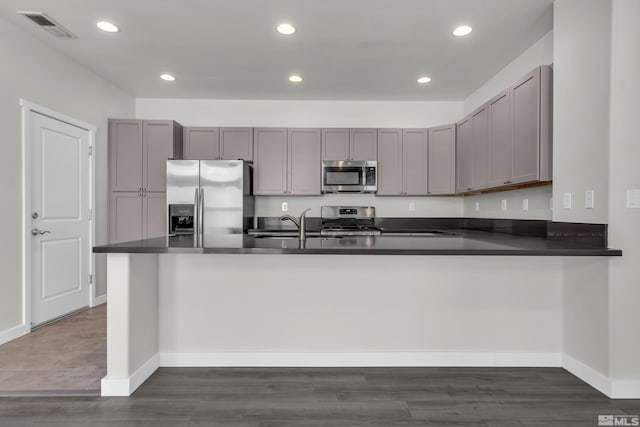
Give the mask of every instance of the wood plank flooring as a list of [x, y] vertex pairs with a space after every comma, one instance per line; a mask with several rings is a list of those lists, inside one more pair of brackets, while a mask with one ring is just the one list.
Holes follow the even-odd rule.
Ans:
[[105, 304], [83, 311], [40, 328], [27, 335], [0, 346], [0, 396], [20, 394], [33, 395], [64, 394], [83, 395], [91, 394], [99, 395], [101, 378], [106, 375], [106, 306]]
[[130, 398], [75, 397], [71, 398], [0, 398], [0, 426], [35, 425], [60, 426], [224, 426], [242, 427], [311, 426], [549, 426], [597, 426], [597, 415], [635, 415], [640, 413], [640, 400], [611, 400], [561, 368], [161, 368]]

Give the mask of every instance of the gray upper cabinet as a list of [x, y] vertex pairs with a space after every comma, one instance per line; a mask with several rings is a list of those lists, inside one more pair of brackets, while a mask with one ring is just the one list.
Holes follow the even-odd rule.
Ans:
[[456, 188], [458, 193], [463, 193], [472, 190], [473, 147], [473, 138], [471, 117], [467, 116], [456, 124], [456, 146], [457, 154], [456, 167], [457, 181]]
[[166, 191], [166, 161], [169, 159], [182, 159], [183, 151], [183, 146], [182, 142], [183, 132], [182, 126], [173, 121], [143, 120], [143, 161], [142, 168], [143, 178], [142, 182], [144, 191], [161, 192]]
[[427, 193], [430, 195], [448, 195], [456, 193], [456, 124], [450, 124], [429, 129], [428, 138], [428, 189]]
[[219, 129], [215, 127], [184, 127], [184, 136], [183, 140], [184, 150], [184, 154], [183, 158], [186, 160], [214, 160], [219, 158]]
[[142, 168], [143, 146], [142, 142], [143, 136], [143, 125], [141, 120], [134, 120], [120, 119], [116, 120], [112, 119], [109, 122], [109, 169], [110, 187], [112, 191], [138, 191], [142, 189]]
[[377, 129], [350, 129], [350, 160], [362, 160], [366, 161], [378, 159], [377, 152]]
[[477, 190], [487, 188], [489, 181], [490, 159], [489, 134], [488, 105], [486, 104], [471, 114], [472, 128], [472, 189]]
[[428, 129], [378, 129], [378, 188], [377, 195], [427, 195], [428, 187]]
[[255, 128], [254, 133], [254, 194], [259, 195], [321, 195], [321, 173], [320, 169], [321, 159], [321, 129], [317, 128]]
[[552, 106], [552, 70], [550, 66], [540, 66], [521, 79], [510, 88], [512, 100], [513, 153], [511, 182], [516, 183], [551, 180]]
[[247, 161], [253, 161], [253, 128], [229, 127], [220, 128], [219, 151], [220, 158], [224, 160], [236, 160], [241, 159]]
[[402, 129], [378, 129], [378, 186], [377, 195], [401, 195], [403, 191], [403, 172], [402, 165], [403, 161], [402, 144]]
[[291, 195], [321, 195], [321, 129], [317, 128], [305, 129], [301, 128], [288, 129], [288, 193]]
[[324, 128], [322, 131], [322, 160], [377, 160], [377, 129], [365, 128], [360, 129], [338, 128]]
[[287, 194], [288, 190], [287, 183], [288, 177], [287, 128], [254, 128], [254, 194], [259, 195], [278, 195]]
[[350, 157], [350, 145], [349, 141], [350, 135], [350, 129], [346, 128], [322, 128], [322, 160], [348, 160]]
[[488, 102], [489, 114], [490, 156], [490, 168], [489, 187], [494, 187], [510, 184], [512, 179], [512, 156], [513, 152], [512, 148], [513, 136], [511, 118], [511, 91], [505, 90]]
[[428, 129], [403, 129], [402, 143], [403, 147], [403, 195], [428, 195]]
[[184, 158], [196, 160], [214, 160], [218, 159], [229, 160], [233, 160], [242, 159], [248, 161], [253, 161], [253, 128], [245, 128], [225, 127], [221, 128], [211, 127], [184, 127]]

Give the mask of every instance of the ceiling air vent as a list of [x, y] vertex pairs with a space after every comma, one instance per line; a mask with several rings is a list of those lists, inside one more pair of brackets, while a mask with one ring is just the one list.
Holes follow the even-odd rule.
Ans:
[[20, 14], [28, 18], [32, 21], [57, 38], [68, 39], [77, 38], [71, 32], [42, 12], [17, 12]]

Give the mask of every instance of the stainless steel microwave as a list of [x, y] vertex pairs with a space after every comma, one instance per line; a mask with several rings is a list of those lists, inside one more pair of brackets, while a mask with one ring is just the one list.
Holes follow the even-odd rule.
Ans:
[[363, 193], [375, 193], [377, 190], [377, 161], [330, 161], [324, 160], [322, 163], [322, 193], [329, 193], [352, 192]]

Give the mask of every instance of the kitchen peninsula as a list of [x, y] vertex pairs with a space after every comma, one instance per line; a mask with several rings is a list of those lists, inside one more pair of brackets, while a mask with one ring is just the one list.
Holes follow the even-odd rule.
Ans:
[[[322, 237], [273, 239], [246, 235], [204, 236], [203, 247], [195, 247], [191, 236], [175, 236], [94, 247], [94, 253], [108, 253], [108, 329], [107, 374], [102, 383], [102, 395], [131, 395], [159, 366], [561, 366], [563, 309], [562, 273], [565, 256], [593, 264], [606, 261], [607, 256], [620, 256], [622, 251], [604, 248], [601, 230], [572, 229], [573, 224], [545, 224], [547, 238], [472, 230], [473, 221], [458, 220], [462, 228], [446, 230], [447, 235], [417, 236], [391, 235], [332, 238]], [[512, 231], [521, 230], [523, 221], [511, 221]], [[505, 220], [493, 225], [504, 230]]]

